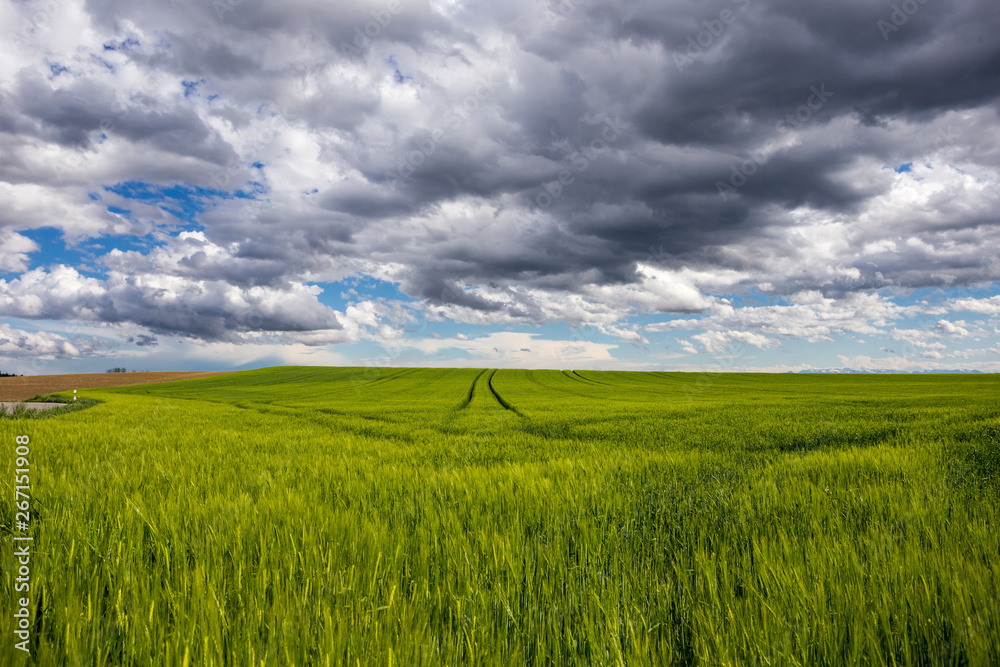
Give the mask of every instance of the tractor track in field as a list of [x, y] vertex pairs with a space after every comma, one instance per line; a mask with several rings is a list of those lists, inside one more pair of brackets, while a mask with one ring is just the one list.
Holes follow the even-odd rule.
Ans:
[[584, 382], [597, 385], [608, 386], [612, 386], [607, 383], [601, 382], [587, 378], [583, 376], [576, 370], [568, 371], [575, 376], [575, 377]]
[[560, 372], [568, 378], [576, 382], [588, 385], [603, 384], [583, 377], [579, 375], [576, 371], [570, 370], [564, 370]]
[[329, 408], [315, 408], [316, 413], [317, 412], [334, 416], [349, 418], [357, 418], [368, 421], [383, 423], [392, 423], [391, 420], [354, 412], [343, 411], [339, 411]]
[[457, 409], [461, 410], [467, 408], [471, 402], [474, 396], [476, 385], [479, 383], [480, 379], [490, 369], [484, 369], [475, 377], [470, 387], [466, 397]]
[[494, 387], [492, 383], [493, 378], [497, 372], [497, 369], [493, 369], [487, 377], [487, 385], [490, 391], [499, 404], [505, 409], [512, 412], [522, 418], [523, 416], [514, 406], [501, 396], [501, 395]]
[[375, 379], [360, 386], [362, 387], [367, 387], [374, 384], [392, 379], [397, 379], [401, 376], [414, 372], [419, 369], [412, 368], [410, 369], [406, 369], [392, 373], [388, 375]]

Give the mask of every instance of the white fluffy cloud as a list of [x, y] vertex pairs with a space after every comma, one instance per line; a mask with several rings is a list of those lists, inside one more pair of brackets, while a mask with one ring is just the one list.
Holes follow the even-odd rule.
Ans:
[[729, 301], [720, 300], [713, 304], [706, 316], [667, 321], [646, 326], [646, 331], [657, 332], [702, 329], [751, 332], [817, 342], [832, 340], [834, 336], [845, 333], [865, 334], [878, 333], [893, 321], [905, 315], [907, 310], [886, 297], [873, 294], [853, 293], [838, 299], [827, 297], [816, 291], [807, 291], [794, 294], [789, 298], [790, 304], [735, 308]]
[[50, 270], [34, 269], [11, 281], [0, 280], [0, 307], [7, 316], [44, 319], [75, 319], [106, 322], [129, 322], [143, 326], [157, 333], [188, 334], [207, 339], [218, 339], [246, 332], [301, 331], [342, 328], [335, 311], [318, 302], [319, 287], [291, 283], [281, 288], [258, 286], [240, 287], [221, 280], [199, 280], [181, 276], [152, 273], [129, 274], [113, 271], [105, 281], [85, 276], [73, 268], [61, 265]]
[[27, 270], [29, 259], [29, 254], [39, 249], [38, 245], [30, 239], [9, 229], [0, 229], [0, 271], [19, 273]]
[[71, 338], [62, 335], [41, 331], [27, 331], [15, 328], [5, 323], [0, 322], [0, 357], [11, 359], [36, 358], [45, 359], [68, 359], [84, 355], [99, 354], [108, 348], [107, 341], [79, 336]]
[[988, 315], [1000, 315], [1000, 296], [993, 296], [993, 297], [977, 299], [973, 298], [964, 298], [956, 300], [951, 306], [952, 310], [958, 312], [966, 312], [983, 314]]
[[[479, 367], [492, 366], [527, 368], [549, 368], [562, 369], [584, 367], [612, 367], [618, 364], [609, 352], [618, 346], [585, 340], [551, 340], [541, 339], [535, 334], [508, 332], [497, 332], [485, 336], [473, 338], [427, 339], [409, 344], [403, 343], [388, 348], [395, 356], [404, 354], [409, 346], [430, 357], [444, 352], [461, 351], [466, 357], [459, 365]], [[454, 357], [436, 365], [450, 365], [457, 361]]]

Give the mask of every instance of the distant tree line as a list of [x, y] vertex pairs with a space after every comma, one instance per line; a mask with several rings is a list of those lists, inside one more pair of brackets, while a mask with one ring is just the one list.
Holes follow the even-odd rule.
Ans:
[[107, 370], [106, 373], [123, 373], [128, 372], [126, 368], [124, 367], [115, 367]]
[[18, 375], [12, 373], [0, 372], [0, 377], [18, 377]]

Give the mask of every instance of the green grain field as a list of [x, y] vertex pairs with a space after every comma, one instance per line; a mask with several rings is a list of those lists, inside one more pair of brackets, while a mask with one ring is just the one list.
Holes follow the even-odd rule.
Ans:
[[[998, 665], [1000, 649], [1000, 375], [883, 376], [768, 375], [281, 367], [157, 385], [80, 391], [99, 405], [41, 419], [6, 418], [0, 422], [6, 465], [2, 481], [1, 665]], [[15, 436], [31, 440], [32, 655], [14, 649], [12, 543]]]

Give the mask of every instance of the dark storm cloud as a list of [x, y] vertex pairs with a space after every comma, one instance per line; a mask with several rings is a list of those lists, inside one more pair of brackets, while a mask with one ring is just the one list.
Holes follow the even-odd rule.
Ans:
[[137, 336], [128, 338], [126, 342], [142, 347], [154, 346], [158, 345], [158, 337], [145, 334], [140, 334]]
[[23, 127], [32, 123], [35, 136], [52, 140], [64, 145], [89, 147], [100, 134], [114, 134], [138, 143], [145, 143], [162, 150], [184, 156], [189, 156], [223, 165], [237, 156], [231, 147], [190, 109], [178, 108], [155, 110], [144, 109], [140, 102], [134, 105], [118, 103], [114, 89], [109, 86], [81, 78], [64, 87], [57, 88], [36, 73], [22, 71], [10, 97], [18, 101], [15, 113], [21, 113]]
[[[426, 0], [373, 0], [365, 2], [331, 3], [320, 0], [300, 0], [278, 4], [224, 0], [213, 2], [175, 0], [167, 2], [116, 0], [87, 0], [86, 5], [93, 20], [109, 28], [117, 28], [125, 19], [145, 28], [155, 26], [179, 36], [186, 49], [182, 59], [200, 52], [210, 57], [198, 60], [194, 67], [216, 76], [224, 76], [236, 61], [244, 59], [233, 55], [232, 47], [242, 41], [244, 47], [256, 36], [268, 37], [285, 33], [300, 41], [322, 39], [329, 50], [328, 56], [355, 57], [379, 40], [419, 47], [438, 35], [458, 36], [464, 41], [472, 38], [439, 16]], [[235, 65], [240, 74], [244, 73], [242, 65]], [[214, 35], [217, 44], [206, 43]]]
[[[656, 95], [636, 114], [641, 128], [647, 134], [667, 143], [739, 144], [752, 142], [760, 132], [771, 132], [777, 119], [804, 102], [805, 92], [813, 85], [824, 84], [837, 93], [826, 110], [826, 119], [849, 112], [872, 122], [884, 117], [973, 106], [995, 99], [1000, 81], [1000, 46], [995, 37], [998, 20], [996, 10], [983, 2], [950, 3], [927, 1], [887, 42], [876, 24], [881, 17], [889, 17], [893, 10], [889, 3], [754, 2], [740, 13], [741, 2], [720, 1], [700, 4], [696, 14], [703, 19], [681, 40], [674, 35], [659, 42], [678, 66], [665, 70]], [[703, 50], [698, 41], [711, 27], [726, 6], [736, 12], [733, 22]], [[687, 38], [694, 38], [697, 48], [693, 48]], [[659, 10], [670, 13], [670, 5]]]
[[170, 48], [169, 53], [159, 53], [146, 59], [150, 67], [167, 69], [187, 75], [221, 77], [227, 79], [236, 79], [253, 74], [260, 70], [260, 64], [252, 55], [236, 52], [231, 44], [221, 43], [209, 36], [202, 34], [187, 36], [168, 31], [163, 35]]

